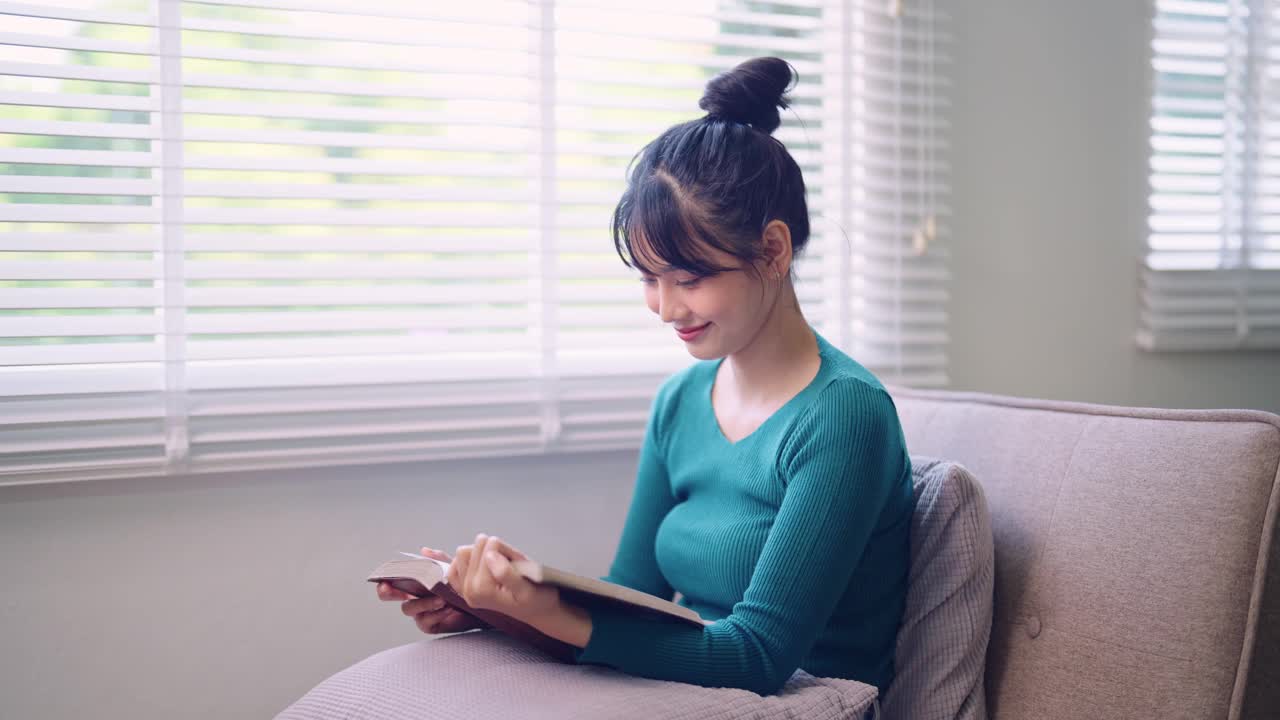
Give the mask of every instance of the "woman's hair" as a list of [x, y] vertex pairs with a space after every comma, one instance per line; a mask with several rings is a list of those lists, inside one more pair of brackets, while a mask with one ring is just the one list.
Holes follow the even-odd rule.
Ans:
[[702, 118], [675, 125], [644, 147], [633, 159], [628, 170], [628, 184], [614, 212], [611, 224], [615, 247], [624, 263], [650, 275], [668, 267], [704, 276], [738, 268], [720, 266], [707, 257], [706, 247], [716, 248], [738, 258], [748, 270], [763, 256], [762, 233], [771, 220], [783, 221], [790, 230], [793, 255], [805, 247], [810, 229], [802, 171], [783, 145], [770, 135], [780, 124], [779, 109], [790, 106], [786, 94], [794, 85], [797, 77], [793, 66], [778, 57], [750, 59], [709, 81], [698, 106], [708, 113]]

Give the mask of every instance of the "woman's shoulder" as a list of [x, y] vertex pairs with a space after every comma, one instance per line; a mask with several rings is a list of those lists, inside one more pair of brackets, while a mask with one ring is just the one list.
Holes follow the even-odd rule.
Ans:
[[832, 385], [837, 385], [837, 392], [849, 393], [864, 389], [877, 390], [887, 394], [887, 390], [877, 376], [862, 364], [840, 349], [827, 341], [819, 334], [815, 333], [819, 347], [819, 353], [822, 361], [821, 370], [825, 379], [824, 390]]
[[714, 378], [719, 361], [712, 360], [694, 362], [669, 376], [663, 381], [658, 391], [658, 398], [677, 399], [681, 396], [704, 389], [709, 389], [710, 385]]
[[820, 435], [862, 434], [870, 429], [891, 435], [897, 435], [902, 432], [894, 400], [880, 379], [863, 365], [819, 336], [820, 352], [822, 356], [821, 377], [813, 397], [791, 428], [792, 432], [804, 437], [814, 437], [817, 429], [825, 430]]
[[665, 379], [660, 386], [655, 397], [653, 411], [661, 419], [668, 419], [701, 393], [709, 393], [716, 371], [718, 361], [698, 361], [678, 371]]
[[850, 431], [872, 424], [894, 427], [900, 424], [893, 398], [878, 380], [854, 374], [841, 374], [829, 377], [797, 419], [800, 426], [817, 424], [849, 427]]
[[862, 472], [883, 473], [883, 479], [909, 478], [910, 462], [906, 447], [905, 435], [893, 398], [878, 380], [858, 372], [843, 372], [832, 375], [799, 415], [789, 424], [778, 446], [777, 464], [789, 474], [804, 466], [850, 467]]

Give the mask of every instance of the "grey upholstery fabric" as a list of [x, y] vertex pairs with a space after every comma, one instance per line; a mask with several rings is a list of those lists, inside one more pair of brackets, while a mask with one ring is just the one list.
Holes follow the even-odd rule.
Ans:
[[[1225, 718], [1229, 720], [1274, 718], [1280, 701], [1280, 569], [1275, 529], [1280, 493], [1280, 415], [1246, 410], [1157, 410], [890, 387], [912, 453], [961, 463], [980, 479], [990, 510], [995, 549], [994, 611], [985, 678], [988, 710], [994, 720], [1075, 720], [1079, 718]], [[389, 650], [332, 677], [285, 712], [283, 718], [366, 717], [486, 717], [480, 714], [450, 715], [442, 708], [458, 696], [423, 680], [432, 652], [455, 648], [440, 640]], [[632, 684], [643, 689], [644, 717], [675, 716], [685, 706], [664, 704], [669, 684], [620, 676], [602, 668], [579, 668], [592, 674], [567, 674], [521, 687], [522, 717], [610, 717], [607, 708], [580, 704], [602, 685], [623, 698]], [[843, 708], [823, 714], [839, 696], [847, 709], [872, 688], [847, 681], [814, 680], [798, 673], [785, 692], [823, 697], [799, 713], [811, 718], [842, 717]], [[457, 692], [489, 702], [499, 681], [472, 664], [476, 684], [463, 683]], [[531, 674], [573, 666], [533, 666], [517, 646], [489, 657]], [[383, 697], [425, 704], [428, 714], [395, 711]], [[735, 698], [709, 704], [733, 708], [731, 717], [753, 717]], [[711, 694], [743, 693], [757, 703], [771, 700], [742, 691], [710, 690]]]
[[876, 687], [850, 680], [818, 679], [798, 670], [778, 694], [764, 697], [745, 690], [705, 687], [633, 677], [603, 667], [563, 664], [495, 631], [481, 631], [422, 641], [384, 651], [330, 677], [277, 716], [277, 720], [564, 720], [581, 719], [654, 720], [658, 718], [677, 720], [861, 720], [874, 705]]
[[1278, 635], [1273, 625], [1280, 613], [1280, 571], [1271, 559], [1280, 482], [1280, 415], [1249, 410], [1167, 410], [1130, 408], [890, 387], [912, 452], [960, 462], [980, 479], [990, 507], [996, 556], [995, 609], [986, 676], [988, 709], [995, 720], [1064, 720], [1089, 717], [1160, 718], [1272, 718], [1280, 702], [1275, 648], [1257, 648], [1257, 638]]
[[895, 662], [896, 676], [883, 701], [883, 720], [987, 720], [983, 672], [991, 627], [994, 577], [994, 548], [989, 514], [981, 486], [962, 465], [913, 454], [912, 467], [917, 505], [911, 526], [911, 567], [903, 623], [899, 633]]

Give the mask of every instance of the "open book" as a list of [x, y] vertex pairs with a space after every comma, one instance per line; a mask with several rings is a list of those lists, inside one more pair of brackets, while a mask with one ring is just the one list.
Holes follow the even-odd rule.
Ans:
[[[433, 594], [443, 599], [446, 603], [538, 648], [559, 659], [572, 661], [574, 648], [570, 645], [546, 635], [531, 626], [496, 611], [472, 608], [447, 582], [449, 563], [421, 556], [388, 561], [377, 567], [367, 578], [370, 582], [386, 582], [397, 589], [417, 597]], [[557, 586], [565, 600], [579, 606], [588, 607], [599, 604], [610, 604], [632, 612], [652, 614], [701, 626], [710, 624], [691, 609], [646, 593], [605, 581], [581, 576], [524, 559], [513, 563], [516, 570], [533, 582]]]

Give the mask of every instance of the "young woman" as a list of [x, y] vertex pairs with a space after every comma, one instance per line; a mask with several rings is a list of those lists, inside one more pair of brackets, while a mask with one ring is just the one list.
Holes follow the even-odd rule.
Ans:
[[[669, 378], [656, 396], [641, 453], [634, 496], [608, 580], [680, 602], [714, 623], [703, 628], [601, 608], [588, 610], [563, 602], [555, 589], [535, 586], [513, 572], [510, 561], [524, 556], [499, 538], [482, 535], [456, 551], [449, 580], [474, 605], [503, 611], [579, 648], [577, 659], [652, 678], [773, 693], [800, 667], [813, 675], [856, 679], [886, 689], [893, 677], [893, 653], [904, 604], [909, 554], [908, 533], [913, 504], [910, 463], [893, 400], [873, 374], [814, 332], [801, 313], [793, 283], [792, 262], [808, 242], [809, 223], [802, 172], [782, 144], [772, 137], [794, 78], [792, 66], [777, 58], [757, 58], [711, 80], [699, 105], [707, 115], [668, 129], [638, 154], [613, 219], [614, 243], [624, 262], [641, 273], [646, 302], [699, 362]], [[398, 601], [424, 632], [457, 632], [474, 626], [435, 598], [412, 599], [380, 584], [379, 596]]]

